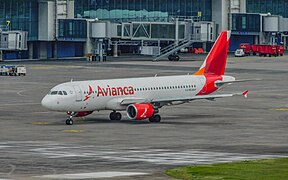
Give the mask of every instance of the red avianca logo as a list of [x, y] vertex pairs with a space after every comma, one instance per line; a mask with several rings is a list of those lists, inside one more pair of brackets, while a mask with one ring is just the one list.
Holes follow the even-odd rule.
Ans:
[[[134, 88], [132, 86], [128, 86], [120, 87], [122, 86], [116, 87], [110, 87], [110, 85], [108, 85], [105, 87], [97, 86], [97, 92], [94, 92], [97, 93], [97, 97], [102, 96], [102, 97], [109, 96], [113, 96], [130, 95], [134, 95]], [[87, 101], [91, 96], [93, 92], [94, 94], [92, 87], [89, 84], [89, 89], [88, 93], [85, 97], [83, 101]]]
[[90, 98], [93, 91], [92, 87], [89, 85], [89, 91], [87, 95], [85, 97], [84, 101], [88, 100]]

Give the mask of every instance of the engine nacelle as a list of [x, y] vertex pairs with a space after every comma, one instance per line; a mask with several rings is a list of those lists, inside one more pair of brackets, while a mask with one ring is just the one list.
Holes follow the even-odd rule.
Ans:
[[126, 110], [127, 111], [127, 115], [130, 119], [141, 120], [152, 117], [154, 115], [155, 111], [155, 110], [152, 105], [153, 104], [132, 104], [128, 106]]
[[81, 112], [67, 112], [68, 115], [70, 116], [70, 115], [74, 117], [83, 117], [88, 115], [94, 112], [92, 111], [83, 111]]

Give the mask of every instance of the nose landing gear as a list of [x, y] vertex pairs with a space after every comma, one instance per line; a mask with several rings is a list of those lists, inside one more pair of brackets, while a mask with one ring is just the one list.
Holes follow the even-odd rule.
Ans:
[[73, 125], [73, 121], [71, 117], [71, 120], [69, 117], [66, 121], [66, 125]]
[[[73, 118], [73, 113], [70, 113], [69, 117], [66, 121], [66, 125], [73, 125], [73, 121], [72, 116]], [[68, 113], [67, 112], [67, 114], [68, 114]]]
[[77, 115], [77, 113], [73, 112], [67, 112], [67, 115], [69, 115], [69, 117], [66, 121], [66, 125], [73, 125], [73, 119], [71, 119]]

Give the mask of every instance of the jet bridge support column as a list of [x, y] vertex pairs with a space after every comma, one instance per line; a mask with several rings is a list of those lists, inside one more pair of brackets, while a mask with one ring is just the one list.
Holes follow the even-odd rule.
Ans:
[[113, 57], [118, 57], [118, 45], [116, 41], [113, 46]]
[[98, 61], [103, 62], [103, 39], [97, 39], [96, 42], [96, 49], [94, 51], [96, 58], [96, 60], [100, 60]]
[[47, 42], [43, 41], [44, 42], [39, 42], [38, 51], [38, 58], [41, 59], [47, 59]]
[[178, 45], [179, 41], [179, 20], [177, 17], [175, 20], [175, 43], [174, 43], [176, 47]]
[[28, 42], [28, 44], [29, 48], [28, 46], [29, 52], [29, 59], [33, 59], [33, 52], [34, 54], [33, 50], [34, 46], [33, 45], [34, 42]]
[[2, 54], [3, 56], [3, 51], [1, 49], [0, 51], [0, 61], [4, 60], [3, 59]]
[[53, 41], [52, 48], [52, 52], [53, 50], [52, 54], [52, 58], [57, 59], [58, 55], [57, 57], [57, 41], [55, 41], [54, 43]]

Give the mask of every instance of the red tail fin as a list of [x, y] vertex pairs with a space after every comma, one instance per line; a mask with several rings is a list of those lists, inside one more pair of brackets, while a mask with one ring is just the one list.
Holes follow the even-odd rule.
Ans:
[[226, 65], [226, 61], [227, 57], [228, 49], [230, 41], [230, 37], [231, 33], [230, 31], [223, 31], [218, 37], [212, 48], [209, 53], [204, 62], [200, 68], [195, 74], [196, 75], [202, 75], [206, 74], [217, 75], [224, 75]]

